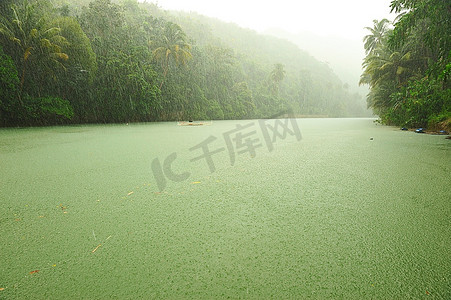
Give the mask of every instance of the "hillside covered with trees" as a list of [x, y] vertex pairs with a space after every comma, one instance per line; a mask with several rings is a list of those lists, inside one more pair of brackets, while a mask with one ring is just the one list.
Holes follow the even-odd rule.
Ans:
[[152, 3], [139, 3], [135, 0], [74, 0], [5, 0], [0, 3], [0, 126], [43, 125], [73, 123], [101, 123], [203, 119], [236, 119], [268, 117], [290, 108], [298, 115], [325, 115], [334, 117], [363, 116], [367, 112], [360, 95], [350, 92], [326, 64], [318, 61], [292, 43], [196, 14], [165, 11]]
[[374, 20], [372, 27], [368, 27], [369, 33], [365, 38], [365, 48], [367, 56], [364, 61], [364, 71], [361, 77], [361, 84], [368, 84], [370, 88], [367, 100], [369, 106], [380, 116], [382, 123], [410, 127], [427, 127], [431, 129], [442, 129], [451, 130], [451, 84], [450, 80], [451, 72], [451, 5], [449, 1], [435, 0], [394, 0], [391, 5], [392, 11], [399, 14], [392, 25], [387, 19]]

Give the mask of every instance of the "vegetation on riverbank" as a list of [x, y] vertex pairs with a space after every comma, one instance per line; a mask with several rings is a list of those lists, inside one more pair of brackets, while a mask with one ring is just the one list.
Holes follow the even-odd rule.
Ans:
[[370, 34], [365, 37], [365, 48], [367, 55], [363, 63], [364, 71], [361, 77], [361, 84], [369, 84], [370, 90], [367, 99], [369, 105], [385, 124], [412, 127], [425, 127], [436, 130], [441, 129], [451, 130], [451, 34], [451, 6], [448, 2], [439, 0], [392, 0], [391, 10], [399, 14], [391, 27], [388, 20], [374, 20], [373, 27], [368, 27]]
[[351, 92], [326, 64], [318, 61], [292, 43], [195, 14], [165, 11], [150, 3], [139, 3], [135, 0], [79, 0], [75, 1], [55, 0], [9, 0], [1, 2], [0, 37], [0, 126], [76, 123], [98, 123], [195, 119], [237, 119], [267, 117], [289, 108], [298, 114], [340, 116], [361, 116], [367, 114], [362, 96]]
[[[235, 119], [267, 117], [290, 108], [298, 115], [327, 115], [331, 117], [367, 116], [361, 96], [350, 91], [348, 83], [343, 83], [325, 63], [319, 62], [290, 42], [265, 35], [193, 13], [168, 12], [151, 3], [139, 3], [135, 0], [4, 0], [0, 5], [0, 126], [65, 124], [63, 123], [99, 123], [196, 119]], [[364, 41], [367, 55], [363, 63], [364, 70], [359, 83], [370, 85], [367, 103], [383, 124], [451, 130], [451, 92], [450, 88], [451, 60], [451, 5], [439, 0], [398, 0], [392, 2], [391, 9], [399, 15], [392, 24], [387, 20], [375, 21]]]

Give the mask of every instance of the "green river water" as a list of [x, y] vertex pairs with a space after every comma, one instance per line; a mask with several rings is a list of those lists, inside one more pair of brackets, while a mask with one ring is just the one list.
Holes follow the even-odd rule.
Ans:
[[[206, 126], [179, 126], [175, 123], [157, 123], [121, 125], [96, 125], [0, 130], [0, 299], [278, 299], [451, 299], [451, 141], [442, 136], [403, 132], [397, 128], [375, 125], [372, 119], [297, 119], [296, 123], [270, 120], [216, 121]], [[302, 135], [296, 134], [296, 125]]]

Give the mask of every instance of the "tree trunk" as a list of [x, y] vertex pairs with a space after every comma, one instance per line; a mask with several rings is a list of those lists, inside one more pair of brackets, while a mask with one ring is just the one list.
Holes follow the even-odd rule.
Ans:
[[163, 74], [163, 79], [161, 83], [159, 89], [160, 87], [160, 91], [166, 78], [168, 71], [168, 66], [167, 66], [164, 71]]

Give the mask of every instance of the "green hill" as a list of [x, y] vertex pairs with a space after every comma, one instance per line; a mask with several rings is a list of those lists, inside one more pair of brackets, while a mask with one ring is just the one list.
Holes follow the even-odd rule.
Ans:
[[9, 0], [0, 5], [2, 12], [0, 38], [1, 54], [9, 63], [0, 77], [2, 90], [5, 95], [0, 101], [0, 122], [3, 126], [20, 125], [42, 125], [68, 123], [97, 123], [199, 119], [229, 119], [264, 118], [290, 109], [297, 115], [325, 115], [334, 117], [363, 116], [366, 111], [361, 96], [349, 90], [325, 63], [321, 63], [293, 43], [194, 13], [166, 11], [151, 3], [139, 3], [135, 0], [110, 1], [104, 0], [87, 1], [45, 0]]

